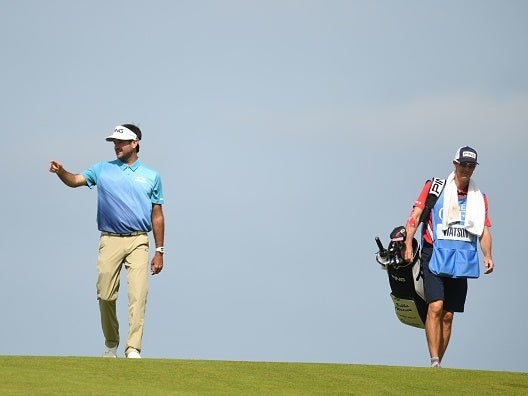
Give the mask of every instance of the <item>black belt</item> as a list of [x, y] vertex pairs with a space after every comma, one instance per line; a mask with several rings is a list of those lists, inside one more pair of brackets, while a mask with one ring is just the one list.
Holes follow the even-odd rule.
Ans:
[[121, 237], [136, 236], [146, 234], [147, 234], [147, 232], [141, 231], [135, 231], [128, 233], [121, 234], [119, 233], [115, 233], [103, 231], [102, 230], [101, 235], [108, 236], [116, 236]]

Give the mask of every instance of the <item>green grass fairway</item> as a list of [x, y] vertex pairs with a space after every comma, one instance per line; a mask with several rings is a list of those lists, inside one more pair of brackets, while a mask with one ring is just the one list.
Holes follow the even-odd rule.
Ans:
[[521, 373], [400, 367], [335, 364], [244, 362], [154, 359], [138, 360], [66, 357], [38, 357], [0, 356], [0, 395], [238, 395], [328, 395], [337, 394], [368, 395], [528, 395], [528, 373]]

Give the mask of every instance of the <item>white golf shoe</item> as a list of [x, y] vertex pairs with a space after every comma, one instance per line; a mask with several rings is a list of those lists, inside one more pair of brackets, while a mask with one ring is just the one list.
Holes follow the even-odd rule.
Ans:
[[127, 359], [128, 358], [139, 359], [141, 358], [139, 351], [133, 348], [129, 348], [126, 354]]
[[116, 354], [117, 349], [117, 345], [116, 347], [106, 347], [105, 352], [104, 350], [103, 357], [106, 358], [117, 358], [117, 352]]

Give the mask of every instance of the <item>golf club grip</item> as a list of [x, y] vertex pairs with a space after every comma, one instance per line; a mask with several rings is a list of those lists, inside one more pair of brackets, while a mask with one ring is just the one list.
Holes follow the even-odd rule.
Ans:
[[382, 243], [379, 237], [377, 236], [376, 235], [375, 240], [377, 245], [381, 253], [385, 252], [385, 248], [384, 248]]

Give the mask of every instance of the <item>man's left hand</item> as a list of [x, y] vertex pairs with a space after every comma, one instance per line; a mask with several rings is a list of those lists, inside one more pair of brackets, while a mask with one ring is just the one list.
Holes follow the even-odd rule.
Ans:
[[152, 276], [161, 272], [163, 268], [163, 254], [158, 252], [156, 252], [151, 262], [151, 270]]

